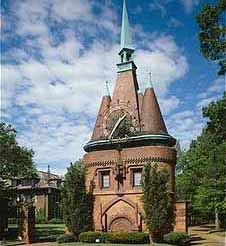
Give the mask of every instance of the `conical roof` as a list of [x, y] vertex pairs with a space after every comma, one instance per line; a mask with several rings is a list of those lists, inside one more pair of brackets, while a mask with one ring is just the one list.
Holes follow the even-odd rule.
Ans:
[[143, 98], [141, 118], [142, 118], [142, 130], [144, 133], [153, 134], [167, 134], [167, 130], [162, 116], [158, 102], [153, 88], [150, 87], [145, 90]]
[[104, 96], [103, 96], [96, 121], [95, 127], [94, 128], [91, 140], [93, 141], [103, 139], [105, 138], [104, 134], [104, 130], [103, 126], [104, 116], [109, 110], [111, 102], [111, 97], [108, 95]]

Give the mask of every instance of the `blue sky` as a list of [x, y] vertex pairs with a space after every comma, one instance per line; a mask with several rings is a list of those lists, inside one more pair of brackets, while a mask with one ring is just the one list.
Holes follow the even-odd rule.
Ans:
[[[14, 125], [18, 132], [18, 139], [19, 143], [33, 149], [35, 153], [34, 161], [39, 169], [46, 170], [49, 163], [53, 172], [63, 174], [70, 163], [80, 158], [84, 153], [82, 147], [90, 138], [101, 98], [105, 92], [104, 80], [109, 80], [112, 89], [115, 82], [117, 71], [116, 64], [119, 60], [117, 55], [119, 48], [122, 0], [1, 0], [1, 7], [1, 104], [1, 116], [3, 120]], [[217, 66], [212, 62], [205, 60], [199, 52], [198, 29], [195, 18], [204, 3], [217, 3], [211, 0], [127, 0], [127, 4], [133, 37], [133, 42], [136, 49], [135, 63], [138, 67], [138, 79], [140, 87], [144, 90], [148, 77], [148, 72], [152, 70], [154, 87], [170, 134], [179, 139], [182, 147], [187, 148], [191, 140], [197, 137], [204, 125], [201, 112], [201, 108], [213, 100], [218, 100], [223, 94], [224, 86], [224, 78], [217, 76]]]

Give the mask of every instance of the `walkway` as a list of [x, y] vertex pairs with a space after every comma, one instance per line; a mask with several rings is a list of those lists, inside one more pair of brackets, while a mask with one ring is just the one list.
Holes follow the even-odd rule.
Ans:
[[226, 237], [217, 235], [214, 233], [209, 233], [209, 231], [214, 229], [214, 225], [201, 225], [203, 226], [198, 226], [190, 227], [189, 230], [189, 234], [191, 234], [192, 238], [192, 240], [191, 245], [198, 246], [226, 246]]

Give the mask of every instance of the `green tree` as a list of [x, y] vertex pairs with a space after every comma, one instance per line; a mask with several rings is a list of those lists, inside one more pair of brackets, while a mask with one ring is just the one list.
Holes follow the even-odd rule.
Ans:
[[167, 169], [157, 170], [157, 164], [152, 165], [147, 163], [144, 167], [144, 172], [142, 184], [143, 190], [143, 195], [142, 199], [144, 204], [143, 206], [145, 214], [145, 222], [148, 228], [151, 242], [158, 242], [163, 240], [163, 235], [171, 231], [172, 231], [174, 222], [174, 207], [172, 202], [170, 202], [167, 185], [169, 178], [169, 174]]
[[203, 116], [208, 118], [207, 125], [203, 130], [200, 136], [192, 142], [189, 149], [184, 154], [180, 162], [183, 162], [182, 168], [182, 172], [178, 173], [176, 179], [176, 189], [178, 198], [181, 199], [191, 200], [191, 216], [197, 220], [201, 219], [210, 220], [215, 218], [216, 225], [225, 226], [224, 221], [226, 202], [225, 198], [226, 196], [225, 192], [226, 182], [225, 178], [226, 174], [225, 166], [226, 148], [226, 116], [226, 97], [224, 93], [223, 99], [210, 103], [207, 107], [203, 109]]
[[200, 30], [199, 36], [200, 44], [200, 49], [203, 55], [208, 59], [218, 62], [220, 68], [218, 72], [219, 75], [224, 75], [226, 72], [226, 19], [225, 15], [226, 7], [226, 0], [219, 0], [218, 5], [205, 5], [200, 13], [197, 17], [197, 22], [199, 26]]
[[10, 190], [10, 180], [16, 177], [19, 178], [25, 178], [23, 177], [29, 178], [36, 177], [36, 170], [34, 166], [33, 160], [32, 160], [34, 152], [24, 147], [19, 146], [16, 140], [16, 131], [13, 127], [2, 122], [0, 125], [0, 199], [6, 198], [10, 198], [11, 193]]
[[62, 208], [64, 220], [67, 227], [74, 235], [78, 237], [81, 232], [91, 230], [93, 227], [93, 221], [92, 217], [93, 211], [93, 194], [92, 196], [93, 188], [91, 183], [89, 190], [86, 189], [86, 172], [84, 164], [80, 161], [73, 163], [68, 169], [65, 177], [65, 181], [62, 190]]

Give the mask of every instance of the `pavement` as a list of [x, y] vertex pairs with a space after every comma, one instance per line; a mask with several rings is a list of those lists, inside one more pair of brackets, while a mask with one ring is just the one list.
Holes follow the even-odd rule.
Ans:
[[191, 245], [194, 246], [226, 246], [226, 234], [225, 232], [225, 236], [221, 236], [217, 235], [214, 233], [208, 233], [215, 228], [214, 225], [200, 225], [202, 226], [197, 226], [189, 227], [189, 229], [188, 231], [192, 238], [191, 241]]

